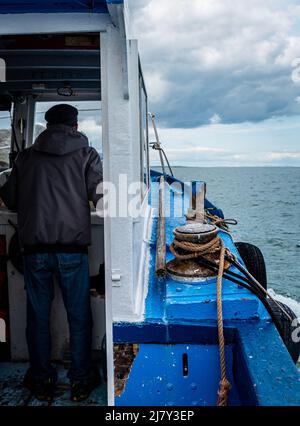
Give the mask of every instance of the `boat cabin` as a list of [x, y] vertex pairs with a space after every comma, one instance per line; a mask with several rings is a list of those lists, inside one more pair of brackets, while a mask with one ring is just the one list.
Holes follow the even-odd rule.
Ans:
[[[3, 61], [5, 78], [0, 84], [0, 184], [5, 182], [13, 161], [18, 152], [32, 145], [35, 139], [45, 127], [44, 113], [50, 106], [60, 103], [68, 103], [77, 107], [79, 111], [79, 130], [87, 134], [91, 146], [95, 147], [102, 157], [105, 181], [110, 183], [109, 191], [104, 188], [107, 202], [123, 210], [109, 216], [91, 208], [92, 224], [92, 245], [89, 250], [91, 285], [91, 299], [94, 323], [93, 334], [93, 350], [96, 358], [107, 359], [107, 375], [108, 401], [104, 389], [96, 403], [113, 403], [112, 321], [125, 320], [137, 321], [142, 315], [145, 292], [145, 247], [151, 212], [148, 201], [149, 187], [147, 96], [139, 58], [137, 41], [130, 38], [127, 10], [122, 1], [101, 1], [30, 2], [18, 1], [0, 2], [0, 57]], [[2, 259], [0, 279], [1, 311], [6, 323], [6, 354], [1, 361], [12, 362], [8, 370], [8, 379], [28, 358], [25, 336], [25, 294], [20, 253], [16, 236], [17, 215], [3, 207], [0, 212], [0, 255]], [[53, 359], [61, 363], [67, 363], [69, 342], [67, 321], [60, 292], [57, 286], [53, 305], [52, 320]], [[133, 217], [126, 210], [132, 198], [137, 214]], [[134, 188], [130, 191], [130, 185], [137, 182]], [[3, 390], [0, 398], [7, 398]]]

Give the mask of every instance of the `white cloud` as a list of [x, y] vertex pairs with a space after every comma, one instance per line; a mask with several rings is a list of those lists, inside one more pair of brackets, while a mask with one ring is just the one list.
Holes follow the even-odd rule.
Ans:
[[215, 114], [210, 118], [210, 122], [212, 125], [219, 124], [222, 120], [219, 114]]
[[269, 161], [278, 160], [282, 160], [286, 159], [290, 160], [300, 160], [300, 152], [271, 152], [266, 154], [266, 159], [271, 160]]
[[147, 89], [147, 90], [150, 94], [151, 92], [152, 102], [158, 102], [164, 99], [164, 98], [168, 92], [170, 85], [168, 81], [164, 80], [162, 76], [159, 72], [147, 73], [147, 70], [145, 73], [145, 77]]
[[189, 146], [189, 145], [182, 148], [178, 148], [174, 149], [172, 148], [168, 149], [168, 153], [176, 153], [174, 154], [180, 153], [184, 153], [193, 154], [198, 152], [203, 153], [220, 153], [227, 152], [227, 150], [220, 148], [214, 148], [206, 146]]
[[101, 134], [102, 130], [102, 126], [98, 123], [97, 123], [95, 119], [85, 119], [81, 121], [80, 122], [80, 130], [85, 133], [97, 133], [98, 135]]
[[95, 119], [91, 118], [87, 118], [87, 119], [80, 120], [79, 125], [79, 131], [83, 132], [88, 137], [90, 144], [100, 152], [102, 151], [102, 125]]
[[299, 57], [300, 51], [300, 37], [299, 37], [292, 36], [287, 38], [285, 47], [282, 52], [278, 55], [275, 61], [275, 65], [276, 64], [284, 66], [290, 66], [295, 59]]
[[[259, 123], [223, 124], [208, 125], [195, 128], [160, 128], [160, 122], [158, 121], [160, 139], [168, 157], [173, 165], [214, 166], [252, 166], [256, 165], [265, 166], [300, 166], [299, 143], [300, 117], [267, 120]], [[151, 159], [153, 164], [158, 164], [159, 158], [157, 152], [151, 150]]]

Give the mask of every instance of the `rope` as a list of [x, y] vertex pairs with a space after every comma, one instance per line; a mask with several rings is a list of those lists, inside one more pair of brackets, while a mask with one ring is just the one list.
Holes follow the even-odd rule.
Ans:
[[236, 225], [238, 224], [237, 220], [233, 219], [223, 219], [218, 216], [213, 214], [209, 212], [209, 209], [206, 209], [205, 215], [205, 219], [209, 220], [212, 223], [220, 228], [230, 233], [228, 224], [229, 225]]
[[[200, 255], [205, 255], [212, 254], [220, 250], [220, 243], [221, 239], [219, 237], [215, 237], [215, 238], [207, 243], [203, 244], [199, 244], [186, 241], [180, 241], [175, 238], [170, 246], [170, 250], [175, 257], [181, 260], [186, 260], [196, 258]], [[176, 249], [179, 248], [184, 251], [189, 253], [187, 254], [182, 254]]]
[[217, 314], [218, 332], [219, 346], [220, 364], [221, 378], [219, 386], [217, 406], [227, 406], [228, 402], [228, 397], [231, 386], [227, 378], [226, 371], [225, 343], [224, 334], [223, 316], [222, 303], [222, 279], [224, 270], [225, 254], [225, 247], [222, 239], [219, 238], [221, 247], [220, 254], [219, 266], [217, 282]]
[[[229, 392], [231, 388], [231, 384], [227, 378], [226, 369], [225, 342], [222, 306], [222, 281], [225, 265], [225, 253], [226, 251], [223, 240], [218, 236], [207, 243], [203, 244], [199, 244], [186, 241], [180, 241], [175, 238], [170, 246], [170, 250], [175, 257], [181, 260], [186, 260], [219, 252], [217, 287], [217, 319], [218, 335], [219, 347], [220, 367], [221, 377], [219, 385], [217, 406], [227, 406]], [[178, 249], [187, 253], [185, 254], [180, 253]]]

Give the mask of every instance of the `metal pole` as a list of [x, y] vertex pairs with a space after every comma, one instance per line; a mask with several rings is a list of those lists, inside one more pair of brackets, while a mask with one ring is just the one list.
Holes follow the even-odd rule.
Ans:
[[156, 275], [162, 279], [166, 274], [166, 238], [165, 203], [165, 183], [164, 176], [160, 176], [159, 199], [159, 207], [157, 227], [157, 234], [156, 257]]
[[187, 212], [186, 216], [188, 221], [194, 221], [203, 223], [205, 220], [205, 203], [206, 187], [206, 183], [197, 181], [191, 181], [191, 188], [190, 205]]
[[161, 149], [161, 144], [160, 142], [158, 133], [155, 121], [155, 114], [149, 112], [149, 114], [151, 118], [154, 131], [156, 140], [156, 145], [159, 152], [160, 160], [163, 174], [165, 175], [165, 169], [163, 157]]

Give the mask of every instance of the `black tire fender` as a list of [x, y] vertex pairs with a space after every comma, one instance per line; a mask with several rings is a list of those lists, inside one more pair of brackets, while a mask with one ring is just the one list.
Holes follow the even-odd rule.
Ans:
[[300, 353], [300, 339], [298, 342], [293, 339], [293, 333], [296, 329], [300, 327], [300, 322], [295, 320], [297, 320], [297, 316], [288, 306], [281, 302], [277, 301], [278, 304], [289, 314], [293, 321], [290, 321], [287, 317], [277, 305], [271, 300], [267, 300], [272, 310], [273, 316], [273, 320], [280, 335], [291, 357], [296, 364], [298, 360]]
[[[300, 342], [293, 341], [293, 333], [300, 325], [298, 321], [294, 321], [298, 318], [293, 311], [287, 306], [281, 302], [276, 302], [291, 316], [292, 320], [291, 322], [274, 301], [267, 299], [272, 312], [272, 318], [277, 329], [294, 363], [297, 363], [300, 353]], [[235, 245], [247, 269], [254, 278], [267, 290], [267, 278], [266, 267], [263, 255], [259, 248], [249, 243], [241, 242], [237, 242]]]
[[266, 267], [263, 254], [259, 248], [252, 244], [243, 242], [236, 242], [235, 245], [247, 269], [252, 276], [263, 286], [266, 291], [267, 289], [267, 278]]

